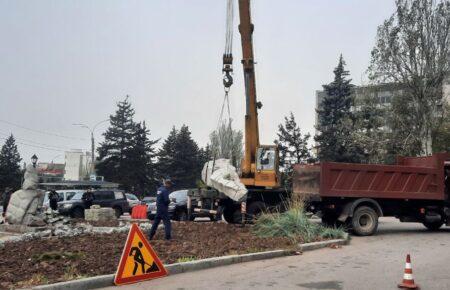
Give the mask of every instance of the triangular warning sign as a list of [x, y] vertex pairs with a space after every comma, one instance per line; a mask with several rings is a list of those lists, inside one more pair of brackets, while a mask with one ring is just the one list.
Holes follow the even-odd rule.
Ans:
[[162, 277], [167, 275], [167, 272], [160, 260], [140, 229], [136, 224], [132, 224], [127, 239], [119, 264], [115, 277], [114, 282], [117, 285], [128, 284], [151, 279]]

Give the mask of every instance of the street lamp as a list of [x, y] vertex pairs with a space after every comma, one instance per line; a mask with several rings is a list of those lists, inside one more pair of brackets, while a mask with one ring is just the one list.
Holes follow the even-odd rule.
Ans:
[[38, 160], [38, 157], [34, 154], [31, 158], [31, 160], [33, 167], [37, 167], [36, 166]]
[[97, 126], [105, 122], [109, 121], [109, 119], [108, 119], [101, 121], [94, 125], [92, 128], [82, 123], [76, 123], [71, 125], [77, 126], [81, 126], [79, 127], [85, 128], [89, 130], [91, 134], [91, 174], [95, 173], [94, 172], [94, 162], [95, 158], [94, 157], [95, 147], [94, 136], [94, 132]]

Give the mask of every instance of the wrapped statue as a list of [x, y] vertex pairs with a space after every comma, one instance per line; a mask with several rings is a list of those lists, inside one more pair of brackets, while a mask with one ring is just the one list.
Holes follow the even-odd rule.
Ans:
[[31, 226], [36, 226], [45, 225], [43, 216], [39, 211], [43, 203], [45, 192], [38, 189], [38, 174], [36, 166], [37, 158], [34, 154], [32, 158], [32, 164], [30, 164], [26, 167], [22, 189], [14, 192], [11, 197], [6, 214], [6, 221], [10, 224], [17, 224]]

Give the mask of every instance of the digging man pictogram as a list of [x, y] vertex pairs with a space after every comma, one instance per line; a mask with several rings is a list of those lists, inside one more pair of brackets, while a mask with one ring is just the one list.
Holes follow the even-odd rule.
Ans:
[[129, 255], [134, 257], [134, 263], [133, 276], [136, 275], [137, 270], [139, 266], [140, 265], [142, 269], [142, 273], [145, 273], [145, 264], [146, 264], [141, 251], [140, 249], [141, 249], [143, 245], [140, 241], [138, 244], [138, 247], [132, 247]]
[[[151, 266], [146, 262], [145, 261], [141, 251], [141, 249], [143, 246], [142, 242], [138, 242], [138, 247], [132, 247], [129, 256], [133, 256], [134, 262], [133, 276], [135, 276], [140, 264], [142, 270], [142, 274], [158, 271], [159, 269], [155, 263], [154, 261]], [[145, 266], [146, 265], [150, 266], [149, 267], [146, 271]]]

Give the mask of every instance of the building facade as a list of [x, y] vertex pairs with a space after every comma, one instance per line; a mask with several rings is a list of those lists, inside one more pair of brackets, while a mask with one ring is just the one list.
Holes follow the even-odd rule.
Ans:
[[65, 169], [64, 180], [70, 180], [75, 181], [88, 180], [91, 168], [91, 152], [84, 152], [78, 148], [73, 150], [65, 152]]

